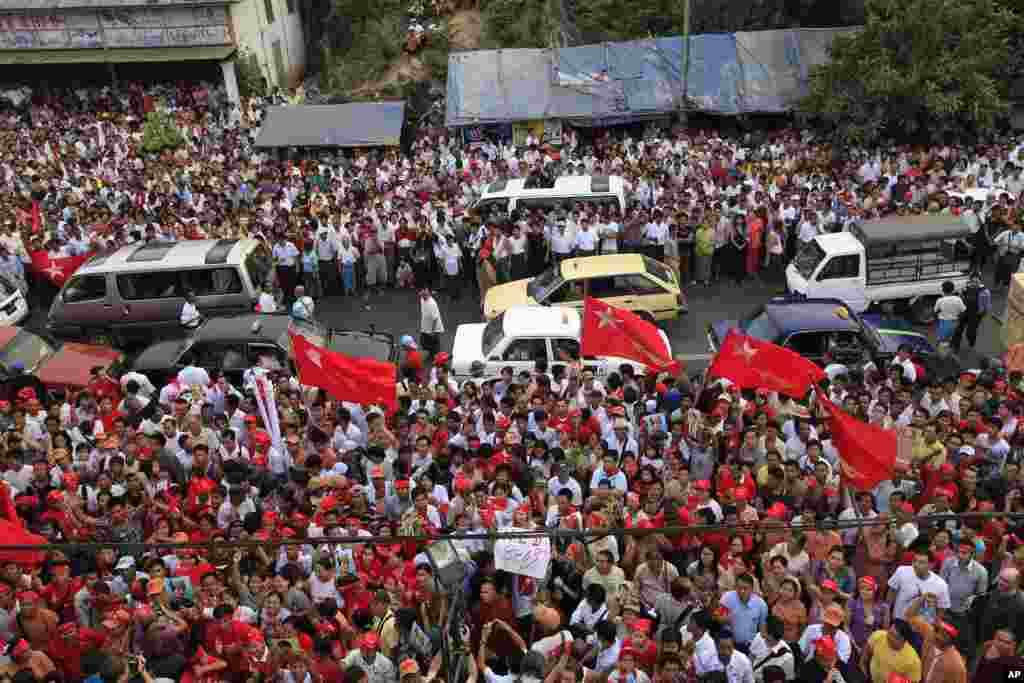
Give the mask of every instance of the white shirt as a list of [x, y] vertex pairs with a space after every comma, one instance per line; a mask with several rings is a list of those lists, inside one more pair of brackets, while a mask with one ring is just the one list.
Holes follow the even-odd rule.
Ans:
[[201, 315], [197, 307], [193, 303], [186, 301], [182, 307], [180, 315], [180, 321], [183, 326], [188, 326], [197, 322], [201, 319]]
[[444, 327], [438, 305], [433, 297], [429, 297], [425, 300], [421, 300], [421, 324], [420, 329], [422, 333], [440, 334], [445, 332]]
[[727, 679], [729, 683], [754, 683], [754, 675], [750, 659], [745, 655], [737, 650], [734, 650], [728, 663], [725, 668]]
[[724, 669], [718, 655], [717, 647], [709, 632], [705, 633], [701, 638], [696, 641], [694, 648], [693, 663], [694, 661], [694, 673], [698, 676], [702, 676], [713, 671], [719, 671]]
[[944, 296], [937, 300], [934, 308], [935, 312], [940, 320], [953, 321], [957, 320], [966, 310], [966, 306], [960, 297], [955, 295]]
[[582, 251], [593, 251], [596, 249], [597, 239], [596, 233], [592, 230], [581, 230], [577, 232], [575, 242], [575, 248]]
[[277, 305], [276, 300], [272, 294], [264, 291], [260, 293], [258, 300], [259, 311], [263, 313], [274, 313], [277, 309]]
[[893, 609], [894, 618], [903, 619], [912, 600], [924, 594], [931, 593], [937, 596], [937, 608], [942, 609], [949, 609], [951, 604], [947, 582], [936, 573], [929, 571], [928, 576], [923, 579], [919, 578], [912, 566], [901, 566], [893, 573], [888, 582], [888, 587], [896, 591]]
[[769, 648], [763, 636], [759, 632], [751, 642], [750, 647], [750, 660], [752, 667], [763, 661], [768, 660], [762, 667], [754, 672], [756, 683], [763, 683], [763, 667], [768, 666], [775, 666], [782, 669], [788, 682], [796, 679], [795, 667], [796, 663], [794, 655], [785, 641], [778, 642], [773, 648]]

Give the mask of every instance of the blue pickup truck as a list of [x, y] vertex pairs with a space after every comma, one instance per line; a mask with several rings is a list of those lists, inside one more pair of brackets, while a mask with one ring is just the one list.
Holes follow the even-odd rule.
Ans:
[[712, 352], [716, 352], [727, 334], [731, 330], [785, 347], [821, 365], [828, 351], [837, 362], [852, 365], [872, 361], [878, 363], [891, 359], [901, 345], [908, 344], [915, 356], [925, 356], [935, 351], [926, 335], [916, 331], [904, 324], [888, 324], [880, 318], [867, 319], [853, 312], [839, 299], [814, 299], [778, 297], [759, 307], [743, 320], [723, 320], [708, 326], [707, 332], [708, 342]]

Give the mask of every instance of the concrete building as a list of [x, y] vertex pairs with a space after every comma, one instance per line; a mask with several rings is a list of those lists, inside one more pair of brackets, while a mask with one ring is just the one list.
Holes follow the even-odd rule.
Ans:
[[[155, 67], [182, 63], [209, 68], [218, 64], [230, 98], [238, 99], [236, 59], [254, 60], [268, 85], [287, 88], [297, 83], [303, 75], [305, 62], [304, 38], [296, 0], [0, 0], [0, 65], [27, 67], [46, 65], [57, 67], [106, 65], [111, 79], [118, 79], [122, 70], [140, 74], [139, 65]], [[200, 69], [182, 70], [180, 77], [189, 78]], [[19, 71], [7, 69], [10, 81], [19, 79]]]

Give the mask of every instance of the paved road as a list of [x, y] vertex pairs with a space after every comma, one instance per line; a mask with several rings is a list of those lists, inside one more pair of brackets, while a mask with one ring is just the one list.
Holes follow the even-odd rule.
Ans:
[[[674, 353], [682, 356], [692, 370], [701, 370], [710, 359], [704, 330], [708, 324], [721, 319], [735, 319], [743, 317], [758, 305], [781, 292], [781, 286], [749, 281], [741, 285], [717, 284], [707, 288], [698, 285], [687, 289], [691, 313], [672, 321], [661, 323], [670, 339]], [[372, 326], [395, 335], [411, 334], [418, 339], [419, 319], [419, 302], [414, 290], [390, 290], [369, 300], [370, 310], [365, 310], [366, 301], [361, 297], [331, 297], [318, 303], [318, 317], [330, 327], [366, 329]], [[455, 302], [447, 294], [438, 294], [437, 298], [446, 328], [441, 348], [450, 351], [456, 327], [460, 324], [483, 321], [475, 290], [469, 289]], [[1000, 323], [990, 317], [984, 322], [980, 331], [977, 354], [1000, 354], [1003, 350], [1000, 339]], [[26, 325], [32, 329], [43, 329], [46, 309], [36, 308]], [[1001, 312], [1005, 306], [1005, 295], [993, 294], [993, 309]], [[975, 360], [975, 355], [967, 352], [962, 360], [966, 363]]]
[[[702, 369], [710, 359], [704, 330], [708, 324], [723, 319], [736, 319], [744, 316], [759, 304], [780, 293], [780, 287], [751, 281], [738, 286], [734, 284], [719, 284], [706, 288], [698, 286], [687, 289], [691, 313], [673, 321], [661, 323], [670, 339], [674, 353], [682, 355], [692, 369]], [[418, 339], [419, 312], [418, 299], [412, 290], [390, 291], [370, 302], [370, 311], [363, 310], [363, 300], [340, 297], [327, 299], [318, 305], [318, 316], [331, 327], [364, 327], [371, 325], [396, 335], [411, 334]], [[442, 348], [450, 352], [456, 325], [483, 321], [475, 291], [470, 291], [455, 302], [446, 295], [438, 293], [437, 298], [446, 328]], [[1002, 353], [999, 322], [990, 317], [984, 322], [979, 335], [977, 353], [990, 355]], [[993, 295], [993, 310], [1002, 311], [1005, 305], [1005, 295]], [[964, 363], [975, 360], [974, 354], [965, 351]]]

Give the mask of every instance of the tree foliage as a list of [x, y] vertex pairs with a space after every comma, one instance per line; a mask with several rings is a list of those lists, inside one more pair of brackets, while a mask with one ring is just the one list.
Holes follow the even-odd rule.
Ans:
[[951, 134], [983, 134], [993, 130], [1008, 111], [1007, 95], [1011, 65], [1016, 63], [1010, 40], [1021, 31], [1019, 15], [997, 0], [867, 0], [864, 30], [833, 41], [829, 62], [812, 71], [809, 95], [799, 108], [831, 126], [839, 138], [853, 144], [869, 144], [888, 136], [935, 140]]
[[[634, 0], [627, 4], [617, 0], [488, 0], [484, 6], [485, 33], [489, 47], [548, 47], [559, 23], [570, 17], [581, 43], [633, 40], [650, 36], [679, 35], [684, 34], [683, 0]], [[765, 0], [754, 2], [747, 0], [691, 0], [691, 32], [695, 34], [812, 26], [843, 26], [863, 23], [863, 0], [838, 3], [834, 0]]]
[[528, 48], [549, 47], [558, 28], [556, 3], [561, 0], [490, 0], [483, 5], [483, 31], [482, 40], [484, 47], [492, 49], [503, 48]]
[[155, 154], [174, 149], [184, 143], [184, 137], [171, 114], [165, 111], [157, 110], [147, 114], [143, 125], [141, 147], [145, 153]]

